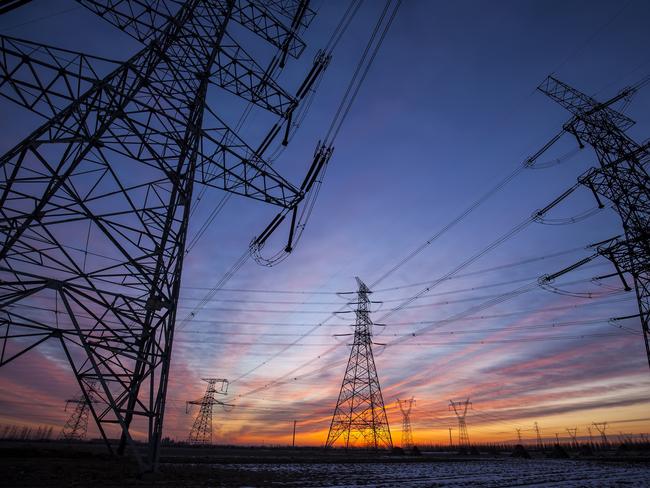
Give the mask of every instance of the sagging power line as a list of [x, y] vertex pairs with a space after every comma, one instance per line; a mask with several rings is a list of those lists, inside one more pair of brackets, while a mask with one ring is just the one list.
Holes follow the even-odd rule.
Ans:
[[[42, 125], [0, 158], [3, 178], [0, 195], [2, 228], [6, 230], [0, 254], [0, 301], [3, 345], [0, 366], [9, 363], [50, 338], [59, 342], [82, 390], [87, 394], [93, 381], [97, 399], [107, 407], [97, 413], [92, 403], [88, 406], [109, 451], [124, 454], [128, 447], [142, 472], [154, 470], [158, 462], [173, 338], [194, 188], [202, 185], [275, 206], [280, 213], [253, 242], [252, 251], [260, 261], [263, 245], [288, 215], [291, 222], [287, 244], [279, 253], [284, 257], [295, 244], [295, 225], [300, 233], [314, 203], [313, 195], [333, 148], [319, 143], [301, 184], [293, 184], [271, 166], [266, 150], [284, 126], [289, 131], [294, 114], [329, 59], [319, 58], [294, 95], [260, 66], [262, 57], [252, 58], [240, 43], [269, 45], [279, 66], [288, 58], [298, 58], [307, 46], [301, 36], [315, 14], [306, 0], [267, 3], [253, 0], [238, 2], [119, 2], [79, 0], [79, 4], [139, 42], [142, 48], [126, 61], [115, 61], [22, 39], [0, 36], [0, 66], [7, 75], [0, 89], [4, 97], [46, 119]], [[213, 110], [206, 94], [214, 86], [254, 105], [277, 120], [260, 149], [249, 144]], [[7, 306], [42, 297], [56, 298], [50, 310], [14, 311]], [[143, 428], [147, 449], [138, 446], [132, 432]], [[59, 310], [64, 311], [73, 325], [64, 330], [59, 325]], [[79, 245], [81, 235], [82, 251], [68, 250]], [[108, 321], [122, 324], [118, 331]], [[246, 29], [256, 36], [241, 36]]]

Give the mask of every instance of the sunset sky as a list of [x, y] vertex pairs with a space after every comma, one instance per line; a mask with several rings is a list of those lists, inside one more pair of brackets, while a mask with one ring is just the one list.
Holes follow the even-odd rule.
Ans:
[[[537, 421], [544, 438], [567, 437], [566, 429], [575, 427], [584, 439], [592, 422], [609, 422], [608, 435], [650, 433], [650, 377], [639, 320], [609, 320], [638, 313], [634, 292], [623, 293], [619, 278], [592, 279], [615, 271], [603, 257], [559, 279], [554, 286], [583, 297], [551, 292], [539, 287], [484, 310], [479, 305], [592, 254], [585, 246], [621, 234], [620, 220], [610, 207], [566, 226], [534, 223], [401, 309], [392, 311], [551, 202], [597, 161], [590, 147], [578, 152], [574, 138], [566, 136], [540, 159], [538, 168], [526, 169], [461, 222], [385, 278], [389, 272], [548, 141], [569, 118], [567, 111], [534, 89], [550, 74], [603, 101], [650, 73], [650, 4], [645, 1], [404, 1], [338, 139], [318, 201], [301, 242], [286, 261], [269, 269], [249, 260], [191, 321], [176, 329], [164, 435], [186, 440], [196, 409], [186, 415], [185, 401], [201, 398], [205, 389], [204, 376], [229, 378], [228, 400], [235, 408], [214, 410], [216, 442], [231, 444], [288, 444], [295, 419], [298, 445], [324, 444], [349, 353], [349, 338], [334, 335], [351, 332], [354, 315], [345, 301], [353, 300], [357, 275], [373, 290], [373, 320], [387, 325], [375, 328], [375, 357], [394, 442], [399, 444], [402, 418], [395, 399], [415, 397], [412, 420], [415, 443], [447, 443], [449, 426], [457, 437], [457, 423], [448, 400], [471, 399], [467, 422], [471, 441], [514, 441], [517, 427], [532, 442]], [[0, 370], [0, 425], [52, 425], [57, 433], [70, 412], [64, 412], [65, 400], [79, 396], [78, 388], [58, 343], [45, 344]], [[275, 209], [234, 195], [185, 260], [178, 325], [225, 274], [274, 215]], [[73, 2], [39, 0], [0, 18], [0, 33], [124, 60], [138, 49], [137, 43]], [[366, 1], [336, 51], [300, 131], [274, 166], [299, 183], [347, 85], [383, 3]], [[317, 0], [318, 15], [304, 37], [309, 45], [301, 59], [289, 66], [280, 80], [292, 93], [345, 10], [346, 2]], [[2, 99], [0, 123], [0, 149], [4, 153], [41, 123], [36, 117]], [[591, 191], [580, 188], [548, 214], [548, 224], [561, 224], [596, 207]], [[636, 94], [624, 112], [638, 122], [627, 133], [639, 142], [650, 136], [650, 88]], [[191, 223], [189, 235], [193, 237], [224, 194], [208, 189]], [[269, 126], [263, 113], [252, 117], [243, 131], [255, 147]], [[219, 93], [210, 93], [217, 111]], [[237, 121], [239, 112], [225, 117]]]

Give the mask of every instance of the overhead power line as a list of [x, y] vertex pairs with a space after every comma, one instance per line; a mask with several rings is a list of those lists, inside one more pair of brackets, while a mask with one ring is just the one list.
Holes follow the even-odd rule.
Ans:
[[[320, 374], [326, 369], [343, 363], [343, 361], [317, 368], [302, 374], [298, 374], [302, 370], [332, 353], [340, 349], [340, 344], [336, 344], [322, 352], [318, 355], [302, 363], [288, 372], [274, 379], [267, 382], [263, 385], [252, 389], [238, 395], [237, 398], [247, 397], [269, 389], [275, 387], [304, 378]], [[509, 317], [521, 314], [525, 314], [536, 313], [542, 311], [557, 311], [578, 308], [585, 305], [584, 303], [575, 305], [565, 305], [550, 307], [546, 307], [542, 309], [530, 309], [498, 314], [475, 316], [468, 316], [467, 312], [457, 314], [451, 318], [439, 320], [425, 321], [417, 322], [420, 324], [427, 324], [435, 326], [447, 325], [459, 320], [481, 320], [497, 318]], [[603, 300], [599, 302], [587, 302], [592, 306], [595, 304], [607, 304], [616, 303], [624, 301], [634, 301], [633, 297], [608, 300]], [[513, 296], [513, 291], [503, 294], [504, 301]], [[517, 293], [525, 292], [527, 288], [534, 289], [534, 283], [531, 283]], [[470, 310], [476, 310], [479, 308], [485, 308], [486, 303], [479, 307], [474, 307]], [[432, 328], [427, 328], [427, 330], [432, 330]], [[426, 329], [420, 329], [421, 332]], [[487, 303], [495, 303], [491, 301]]]
[[[416, 256], [440, 237], [460, 222], [477, 208], [485, 201], [504, 187], [521, 172], [526, 168], [531, 166], [562, 137], [565, 131], [560, 131], [534, 154], [480, 198], [471, 205], [462, 213], [403, 259], [399, 263], [382, 275], [370, 285], [371, 289], [381, 282]], [[502, 236], [501, 240], [496, 241], [483, 251], [466, 262], [448, 274], [446, 278], [433, 282], [418, 294], [405, 302], [404, 307], [412, 301], [427, 293], [430, 289], [446, 279], [452, 277], [464, 268], [498, 245], [522, 230], [535, 220], [535, 217], [543, 216], [549, 209], [567, 196], [570, 192], [565, 193], [545, 208], [539, 211], [533, 216], [511, 230], [509, 235]], [[249, 370], [243, 376], [251, 374], [285, 352], [289, 347], [269, 357], [269, 359]], [[330, 320], [333, 315], [305, 333], [304, 338], [324, 323]], [[379, 321], [383, 321], [388, 315], [384, 315]], [[296, 343], [300, 342], [299, 338]]]
[[[307, 47], [300, 34], [313, 14], [306, 0], [274, 2], [121, 2], [83, 1], [82, 7], [134, 39], [140, 46], [128, 59], [106, 67], [99, 58], [41, 43], [1, 36], [0, 57], [4, 98], [46, 120], [0, 158], [5, 169], [0, 190], [4, 238], [0, 253], [0, 294], [5, 305], [38, 302], [39, 298], [57, 297], [48, 312], [34, 307], [4, 313], [0, 365], [6, 365], [50, 338], [59, 343], [84, 396], [95, 381], [96, 398], [107, 406], [98, 412], [92, 402], [87, 406], [109, 451], [124, 454], [128, 448], [141, 473], [157, 469], [185, 250], [194, 243], [188, 235], [194, 190], [202, 185], [274, 206], [280, 213], [254, 242], [257, 250], [288, 214], [309, 216], [332, 149], [319, 145], [299, 187], [275, 170], [263, 152], [245, 141], [240, 126], [232, 129], [211, 106], [208, 92], [215, 86], [275, 117], [290, 131], [293, 112], [309, 93], [329, 59], [319, 58], [294, 97], [274, 79], [275, 64], [265, 71], [259, 66], [266, 53], [281, 53], [279, 65], [289, 56], [297, 59]], [[145, 448], [133, 438], [133, 420], [147, 418], [144, 424]], [[245, 263], [242, 257], [222, 280], [221, 286]], [[60, 311], [76, 326], [62, 332]], [[276, 124], [265, 141], [268, 148], [280, 130]], [[296, 221], [296, 235], [303, 232], [305, 220]], [[69, 246], [82, 247], [83, 252], [69, 252]], [[110, 262], [98, 257], [99, 253], [111, 256]]]
[[[523, 259], [464, 273], [460, 273], [450, 278], [452, 280], [464, 278], [516, 267], [523, 265], [584, 251], [587, 246], [579, 246], [564, 250], [533, 257]], [[272, 294], [322, 295], [337, 295], [342, 292], [339, 290], [322, 291], [316, 290], [291, 290], [256, 288], [234, 288], [222, 287], [219, 292], [241, 293]], [[373, 293], [379, 293], [388, 291], [392, 291], [431, 284], [434, 280], [418, 282], [391, 287], [374, 289]], [[183, 287], [184, 290], [191, 290], [208, 291], [213, 289], [213, 287], [201, 287], [188, 285]]]
[[[609, 317], [605, 318], [562, 321], [554, 321], [542, 323], [498, 327], [467, 329], [456, 329], [448, 331], [435, 330], [427, 332], [425, 336], [438, 335], [452, 335], [452, 336], [493, 332], [514, 331], [526, 331], [538, 329], [551, 330], [560, 328], [609, 325], [626, 330], [638, 335], [638, 332], [632, 329], [612, 323], [613, 318]], [[192, 331], [185, 331], [185, 334], [199, 334], [206, 337], [213, 336], [222, 336], [235, 337], [239, 336], [252, 337], [295, 337], [297, 333], [281, 332], [243, 332], [228, 329], [226, 330]], [[388, 337], [393, 337], [412, 336], [410, 332], [398, 332], [391, 334], [387, 334]], [[331, 337], [334, 335], [331, 333], [312, 334], [311, 337]], [[178, 339], [182, 342], [186, 339]]]
[[[380, 39], [372, 50], [372, 54], [368, 60], [369, 53], [392, 0], [387, 0], [386, 4], [369, 40], [336, 113], [321, 147], [333, 147], [336, 137], [354, 102], [363, 82], [373, 63], [389, 28], [397, 13], [401, 0], [397, 1], [382, 32]], [[339, 23], [326, 47], [328, 56], [330, 56], [350, 24], [352, 19], [360, 7], [361, 2], [355, 2], [354, 8], [351, 4]], [[298, 231], [295, 240], [299, 240], [304, 230], [304, 224], [299, 223], [309, 218], [313, 209], [313, 205], [319, 192], [323, 176], [321, 176], [321, 180], [317, 181], [313, 191], [303, 209], [296, 227]], [[245, 263], [248, 258], [248, 255], [239, 259], [209, 292], [206, 297], [212, 298], [232, 277]], [[199, 304], [180, 324], [179, 328], [185, 327], [205, 305]], [[277, 253], [269, 262], [274, 262], [281, 259]], [[363, 75], [359, 78], [359, 72], [363, 67]], [[256, 259], [262, 259], [259, 255]], [[235, 378], [233, 383], [239, 379]]]

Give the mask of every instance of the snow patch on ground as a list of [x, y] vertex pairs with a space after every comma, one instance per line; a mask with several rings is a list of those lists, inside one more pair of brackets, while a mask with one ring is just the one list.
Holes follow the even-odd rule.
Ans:
[[276, 479], [283, 474], [287, 474], [287, 480], [279, 484], [285, 486], [314, 487], [328, 486], [339, 488], [361, 486], [387, 487], [392, 486], [433, 487], [520, 487], [650, 487], [650, 466], [643, 464], [616, 464], [585, 461], [557, 460], [545, 460], [493, 459], [468, 462], [400, 463], [303, 464], [241, 464], [221, 465], [221, 468], [246, 471], [269, 472], [269, 479]]

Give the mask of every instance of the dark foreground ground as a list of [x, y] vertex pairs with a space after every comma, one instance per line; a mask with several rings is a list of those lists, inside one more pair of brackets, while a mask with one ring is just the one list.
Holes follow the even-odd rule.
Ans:
[[243, 448], [223, 447], [207, 448], [167, 447], [162, 452], [160, 472], [139, 479], [131, 460], [112, 458], [105, 454], [101, 445], [86, 444], [40, 443], [27, 444], [8, 442], [0, 444], [0, 487], [186, 487], [253, 486], [285, 486], [304, 487], [341, 486], [496, 487], [548, 487], [552, 486], [575, 487], [650, 487], [650, 459], [646, 453], [610, 451], [590, 456], [572, 454], [571, 459], [548, 459], [541, 453], [532, 452], [533, 459], [512, 458], [510, 452], [495, 452], [469, 456], [453, 453], [423, 452], [421, 456], [375, 455], [362, 452], [324, 451], [317, 449], [259, 448]]

